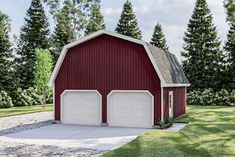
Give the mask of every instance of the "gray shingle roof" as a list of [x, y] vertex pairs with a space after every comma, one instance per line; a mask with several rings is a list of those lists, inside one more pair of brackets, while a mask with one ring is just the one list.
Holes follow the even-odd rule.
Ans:
[[168, 84], [189, 84], [189, 82], [182, 69], [175, 55], [172, 54], [168, 52], [163, 51], [163, 50], [152, 45], [148, 43], [147, 44], [159, 69], [167, 85]]

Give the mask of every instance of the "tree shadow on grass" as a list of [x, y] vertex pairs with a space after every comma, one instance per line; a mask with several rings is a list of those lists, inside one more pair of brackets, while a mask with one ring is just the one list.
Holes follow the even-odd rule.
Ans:
[[181, 135], [179, 135], [175, 137], [164, 136], [166, 137], [161, 137], [155, 141], [152, 139], [153, 142], [144, 142], [140, 137], [131, 142], [123, 147], [110, 152], [104, 155], [104, 157], [156, 157], [215, 157], [209, 153], [206, 149], [200, 148], [199, 147], [200, 145], [196, 143], [191, 143]]
[[154, 130], [146, 133], [123, 147], [110, 152], [105, 155], [105, 157], [140, 157], [201, 157], [223, 157], [228, 156], [230, 157], [235, 156], [234, 152], [232, 151], [235, 144], [235, 134], [234, 132], [235, 128], [235, 124], [191, 124], [179, 132], [170, 132], [158, 131]]

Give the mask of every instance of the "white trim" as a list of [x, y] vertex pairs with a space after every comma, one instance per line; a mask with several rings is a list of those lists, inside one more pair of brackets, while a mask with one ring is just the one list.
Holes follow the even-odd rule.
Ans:
[[161, 87], [182, 87], [186, 86], [187, 87], [191, 85], [189, 84], [167, 84], [164, 79], [163, 76], [160, 71], [159, 68], [154, 60], [153, 56], [149, 48], [146, 43], [146, 42], [139, 40], [126, 36], [116, 33], [107, 31], [105, 30], [101, 30], [82, 38], [64, 46], [53, 71], [50, 79], [48, 83], [49, 86], [53, 86], [55, 79], [57, 75], [65, 57], [67, 53], [68, 49], [69, 49], [80, 44], [92, 39], [99, 36], [103, 34], [105, 34], [122, 39], [138, 44], [142, 45], [145, 49], [150, 60], [161, 82]]
[[53, 120], [56, 121], [55, 118], [55, 86], [54, 84], [52, 88], [53, 96]]
[[60, 120], [62, 124], [64, 120], [64, 118], [62, 113], [63, 111], [63, 107], [62, 109], [63, 105], [62, 107], [63, 99], [62, 100], [63, 95], [64, 95], [68, 92], [96, 92], [100, 97], [100, 117], [99, 122], [100, 120], [100, 126], [102, 123], [102, 95], [96, 90], [64, 90], [60, 96]]
[[165, 120], [164, 119], [164, 115], [163, 102], [163, 97], [164, 99], [163, 95], [164, 95], [163, 87], [161, 87], [161, 121]]
[[[168, 96], [168, 115], [170, 118], [174, 118], [174, 100], [173, 102], [174, 97], [173, 94], [174, 96], [173, 91], [169, 91]], [[172, 113], [170, 113], [170, 102], [172, 105]], [[170, 95], [171, 97], [171, 103], [170, 100]], [[171, 114], [173, 115], [170, 115]]]
[[166, 84], [161, 87], [188, 87], [192, 84]]
[[161, 86], [161, 87], [165, 85], [166, 84], [162, 74], [161, 73], [159, 69], [159, 68], [154, 60], [153, 56], [149, 48], [145, 42], [144, 41], [143, 45], [151, 62], [160, 80]]
[[185, 86], [185, 113], [187, 109], [187, 88]]
[[161, 81], [161, 85], [165, 85], [165, 82], [161, 73], [158, 67], [153, 58], [152, 54], [147, 45], [146, 42], [139, 40], [126, 36], [116, 33], [110, 32], [105, 30], [101, 30], [85, 37], [75, 41], [69, 44], [64, 46], [53, 71], [50, 79], [48, 85], [53, 87], [54, 81], [57, 75], [65, 57], [68, 50], [68, 49], [78, 45], [92, 39], [103, 34], [106, 34], [112, 36], [129, 41], [142, 45], [143, 45], [147, 53], [150, 60], [153, 65], [156, 72]]
[[107, 115], [107, 121], [108, 125], [110, 121], [109, 122], [110, 118], [110, 112], [109, 114], [110, 110], [109, 106], [110, 102], [110, 98], [109, 97], [114, 93], [132, 93], [130, 92], [137, 93], [146, 93], [150, 95], [152, 100], [152, 126], [154, 126], [154, 96], [147, 90], [112, 90], [107, 96], [107, 105], [106, 109], [107, 107], [107, 113], [106, 111]]

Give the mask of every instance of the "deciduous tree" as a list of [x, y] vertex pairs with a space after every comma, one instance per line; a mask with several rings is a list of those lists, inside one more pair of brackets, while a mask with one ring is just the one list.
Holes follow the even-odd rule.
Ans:
[[49, 51], [47, 50], [40, 49], [36, 49], [35, 53], [36, 59], [36, 68], [34, 72], [35, 80], [34, 79], [35, 88], [37, 89], [38, 93], [39, 94], [44, 96], [45, 99], [49, 94], [51, 90], [48, 86], [48, 82], [50, 78], [52, 72], [53, 60], [51, 55]]

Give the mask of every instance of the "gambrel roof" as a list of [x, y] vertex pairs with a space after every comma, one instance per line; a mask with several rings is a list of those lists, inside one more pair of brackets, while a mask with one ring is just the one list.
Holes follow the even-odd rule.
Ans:
[[154, 59], [162, 75], [164, 80], [165, 80], [166, 84], [189, 84], [189, 82], [182, 69], [176, 57], [176, 56], [157, 47], [147, 43], [147, 44], [149, 48], [152, 53]]
[[49, 86], [54, 86], [54, 82], [68, 50], [73, 47], [90, 40], [104, 34], [119, 38], [125, 40], [142, 45], [145, 49], [148, 56], [158, 76], [161, 82], [161, 87], [181, 87], [190, 86], [190, 85], [179, 63], [174, 55], [168, 52], [164, 52], [164, 51], [154, 46], [143, 41], [139, 40], [129, 37], [116, 33], [110, 32], [105, 30], [101, 30], [85, 37], [75, 41], [67, 45], [65, 45], [60, 55], [56, 64], [49, 82]]

